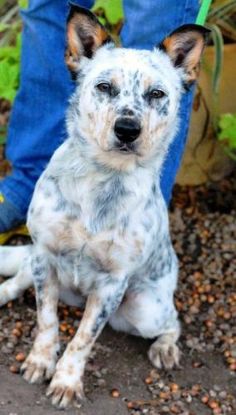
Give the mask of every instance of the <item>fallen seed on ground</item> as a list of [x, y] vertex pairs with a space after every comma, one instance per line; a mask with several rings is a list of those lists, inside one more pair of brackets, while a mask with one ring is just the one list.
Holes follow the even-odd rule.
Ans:
[[209, 396], [208, 395], [204, 395], [201, 399], [202, 403], [206, 404], [206, 402], [207, 404], [209, 400]]
[[211, 409], [215, 409], [219, 407], [219, 405], [217, 401], [211, 400], [208, 402], [208, 405]]
[[111, 394], [113, 398], [117, 398], [120, 397], [120, 393], [118, 389], [113, 389], [111, 392]]
[[15, 365], [14, 364], [9, 367], [10, 372], [15, 374], [19, 373], [19, 368]]
[[149, 376], [145, 378], [145, 383], [149, 385], [153, 383], [153, 381], [152, 377]]
[[171, 391], [173, 392], [177, 392], [179, 389], [179, 385], [175, 383], [171, 383], [170, 386]]
[[15, 327], [12, 331], [12, 334], [17, 337], [21, 337], [22, 333], [21, 330], [20, 330], [16, 328]]
[[23, 352], [19, 352], [15, 357], [16, 361], [21, 362], [23, 362], [24, 361], [26, 356], [25, 355]]

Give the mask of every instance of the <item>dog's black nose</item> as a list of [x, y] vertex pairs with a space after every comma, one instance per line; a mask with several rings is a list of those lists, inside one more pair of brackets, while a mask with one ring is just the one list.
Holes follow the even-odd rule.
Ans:
[[139, 121], [135, 119], [127, 118], [119, 118], [115, 123], [114, 130], [117, 137], [120, 141], [124, 143], [128, 143], [132, 142], [136, 140], [140, 134], [141, 130], [141, 127]]

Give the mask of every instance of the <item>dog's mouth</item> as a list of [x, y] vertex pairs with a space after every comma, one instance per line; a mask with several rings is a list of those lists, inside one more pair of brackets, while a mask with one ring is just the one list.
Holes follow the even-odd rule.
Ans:
[[121, 153], [128, 154], [132, 154], [136, 153], [136, 148], [135, 148], [136, 146], [132, 143], [121, 143], [123, 144], [118, 144], [116, 145], [116, 149]]

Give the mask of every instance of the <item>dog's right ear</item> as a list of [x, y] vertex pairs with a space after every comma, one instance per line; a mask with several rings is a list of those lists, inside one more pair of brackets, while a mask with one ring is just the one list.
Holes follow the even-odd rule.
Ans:
[[69, 70], [75, 75], [79, 70], [79, 65], [80, 59], [84, 56], [88, 58], [92, 58], [97, 49], [107, 43], [113, 42], [110, 36], [104, 27], [100, 23], [95, 15], [88, 10], [71, 3], [69, 15], [67, 21], [67, 46], [65, 58]]
[[201, 57], [209, 36], [210, 30], [202, 26], [195, 24], [185, 24], [171, 33], [168, 37], [167, 36], [159, 46], [159, 48], [166, 52], [169, 56], [172, 62], [175, 67], [179, 67], [183, 69], [183, 77], [182, 75], [183, 84], [186, 89], [197, 79], [199, 73], [200, 63]]

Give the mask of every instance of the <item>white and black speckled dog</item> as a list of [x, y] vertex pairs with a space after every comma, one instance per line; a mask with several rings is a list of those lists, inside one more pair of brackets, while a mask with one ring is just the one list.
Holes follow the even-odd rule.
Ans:
[[[181, 95], [185, 87], [196, 79], [207, 32], [202, 26], [190, 25], [181, 27], [164, 40], [160, 47], [151, 52], [115, 48], [111, 39], [92, 13], [74, 6], [71, 10], [68, 22], [68, 48], [66, 59], [70, 70], [77, 75], [78, 86], [71, 100], [67, 121], [69, 137], [53, 156], [47, 168], [38, 181], [29, 210], [27, 225], [33, 240], [32, 247], [1, 248], [1, 274], [16, 275], [0, 286], [0, 305], [14, 298], [34, 282], [37, 297], [38, 331], [33, 347], [22, 367], [25, 379], [32, 383], [52, 378], [47, 394], [52, 396], [52, 402], [62, 408], [84, 395], [82, 381], [86, 360], [96, 339], [108, 321], [114, 329], [145, 337], [156, 339], [147, 354], [154, 366], [170, 368], [179, 363], [179, 351], [176, 343], [181, 332], [173, 300], [177, 279], [177, 260], [170, 241], [167, 209], [161, 193], [159, 184], [160, 170], [171, 142], [178, 127], [178, 111]], [[56, 365], [59, 348], [58, 333], [57, 302], [60, 294], [65, 301], [79, 305], [84, 299], [85, 311], [78, 331]]]

